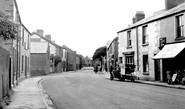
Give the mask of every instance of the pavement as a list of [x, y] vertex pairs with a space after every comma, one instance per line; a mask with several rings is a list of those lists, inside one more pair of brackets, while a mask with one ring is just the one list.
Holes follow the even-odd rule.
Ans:
[[14, 88], [13, 89], [13, 95], [11, 97], [11, 103], [7, 106], [4, 107], [4, 109], [47, 109], [47, 108], [45, 104], [40, 90], [38, 86], [38, 82], [41, 80], [42, 80], [43, 77], [37, 77], [33, 78], [29, 78], [24, 80], [19, 83], [19, 85]]
[[[135, 82], [143, 84], [153, 85], [158, 86], [172, 88], [181, 89], [185, 90], [185, 85], [180, 84], [168, 85], [167, 83], [158, 81], [151, 81], [139, 80], [135, 80]], [[107, 79], [110, 79], [110, 74], [109, 73], [105, 73], [104, 71], [104, 73], [98, 72], [98, 74], [102, 74], [102, 78], [103, 77]]]
[[[30, 78], [26, 79], [19, 83], [20, 84], [13, 89], [13, 94], [11, 97], [11, 103], [7, 106], [4, 107], [4, 109], [55, 109], [54, 103], [52, 101], [43, 88], [41, 83], [44, 77], [33, 77], [35, 78]], [[165, 87], [172, 88], [180, 89], [185, 90], [185, 85], [168, 85], [167, 83], [159, 82], [150, 81], [136, 80], [135, 82], [139, 83], [144, 84], [152, 85]], [[98, 72], [97, 74], [99, 74], [104, 78], [108, 79], [110, 78], [110, 74], [108, 73], [102, 73]]]

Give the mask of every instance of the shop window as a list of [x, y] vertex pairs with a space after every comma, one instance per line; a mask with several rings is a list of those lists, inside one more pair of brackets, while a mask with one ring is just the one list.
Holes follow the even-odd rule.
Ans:
[[131, 31], [128, 31], [127, 34], [127, 46], [130, 47], [131, 47], [132, 43], [131, 36]]
[[128, 56], [126, 56], [126, 62], [124, 62], [128, 65], [134, 65], [134, 56], [132, 55]]
[[143, 26], [142, 31], [142, 35], [143, 33], [142, 38], [142, 44], [144, 45], [148, 44], [148, 26], [146, 25], [147, 26]]
[[127, 55], [126, 58], [125, 71], [126, 74], [130, 74], [130, 73], [134, 72], [135, 68], [134, 61], [134, 55]]
[[143, 55], [143, 72], [148, 72], [149, 70], [148, 55]]
[[183, 27], [184, 29], [183, 20], [183, 15], [178, 15], [180, 16], [176, 16], [176, 26], [177, 38], [181, 38], [184, 37], [184, 32]]

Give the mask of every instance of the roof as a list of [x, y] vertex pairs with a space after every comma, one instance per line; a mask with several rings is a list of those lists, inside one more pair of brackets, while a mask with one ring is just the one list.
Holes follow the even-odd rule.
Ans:
[[171, 16], [178, 13], [185, 11], [185, 2], [171, 9], [167, 10], [164, 9], [164, 10], [159, 11], [148, 17], [142, 20], [137, 22], [134, 24], [133, 24], [126, 28], [122, 30], [117, 32], [118, 33], [131, 29], [145, 24], [155, 21], [166, 18], [167, 17]]
[[119, 38], [117, 37], [115, 37], [111, 42], [107, 48], [108, 49], [113, 45], [111, 44]]
[[40, 37], [45, 40], [49, 43], [57, 47], [61, 47], [62, 49], [62, 47], [48, 39], [39, 34], [35, 32], [31, 32], [33, 33], [30, 35], [34, 35], [34, 34]]
[[14, 0], [16, 10], [17, 10], [18, 17], [20, 21], [20, 23], [22, 23], [21, 18], [18, 7], [17, 0]]
[[25, 28], [23, 29], [27, 29], [26, 30], [30, 35], [31, 33], [30, 32], [23, 23], [21, 25]]
[[36, 42], [38, 43], [34, 42], [36, 43], [32, 42], [31, 43], [31, 53], [46, 53], [48, 48], [48, 44], [46, 43]]

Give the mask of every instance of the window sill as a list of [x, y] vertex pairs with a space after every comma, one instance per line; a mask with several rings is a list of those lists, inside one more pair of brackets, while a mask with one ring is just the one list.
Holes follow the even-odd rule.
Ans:
[[143, 72], [143, 75], [149, 75], [149, 72]]
[[127, 49], [131, 49], [133, 47], [131, 46], [127, 46]]
[[175, 41], [184, 40], [185, 38], [184, 36], [183, 36], [176, 38]]
[[148, 46], [149, 44], [150, 43], [146, 43], [142, 44], [142, 46]]

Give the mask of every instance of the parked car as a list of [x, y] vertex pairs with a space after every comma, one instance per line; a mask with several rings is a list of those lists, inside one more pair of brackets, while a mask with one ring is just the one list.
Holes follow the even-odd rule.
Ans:
[[110, 79], [113, 80], [113, 78], [117, 78], [121, 80], [125, 81], [125, 79], [133, 81], [138, 80], [139, 80], [139, 76], [138, 78], [134, 73], [134, 71], [135, 65], [126, 65], [126, 69], [125, 74], [121, 74], [121, 72], [120, 67], [115, 70], [112, 71], [110, 75]]

